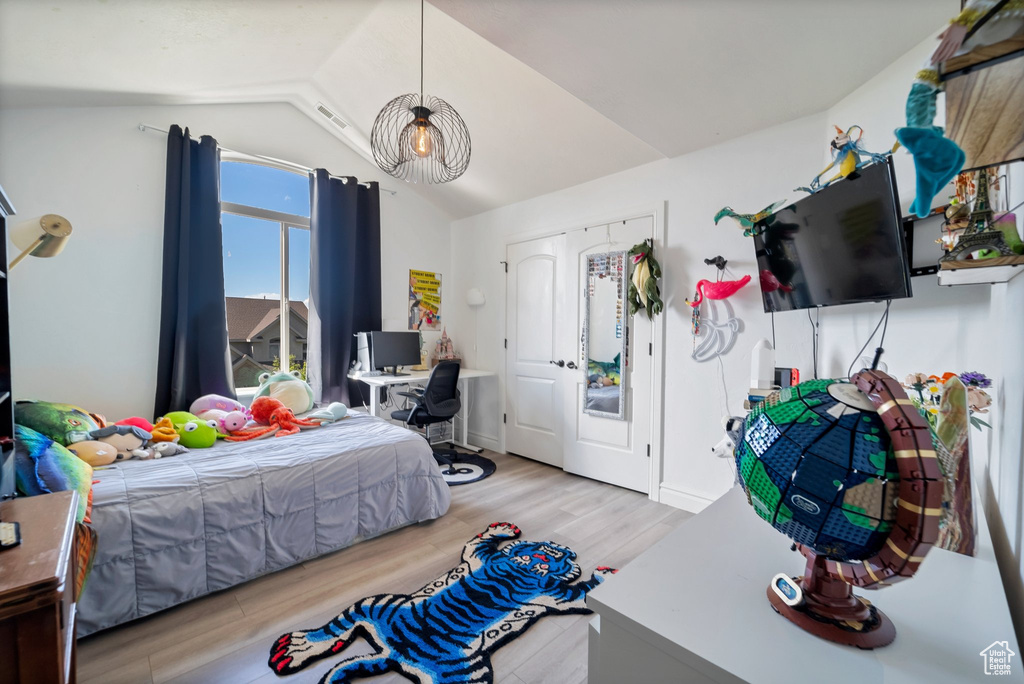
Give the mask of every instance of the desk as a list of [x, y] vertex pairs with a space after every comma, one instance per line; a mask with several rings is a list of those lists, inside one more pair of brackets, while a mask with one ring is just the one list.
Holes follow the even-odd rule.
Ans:
[[[876, 604], [895, 623], [897, 634], [894, 644], [870, 652], [825, 641], [806, 633], [772, 610], [764, 592], [776, 572], [802, 573], [804, 557], [789, 550], [791, 542], [760, 519], [749, 506], [741, 489], [737, 486], [697, 516], [685, 522], [587, 595], [587, 605], [597, 614], [590, 623], [589, 681], [598, 684], [632, 681], [659, 684], [666, 682], [719, 682], [864, 684], [868, 682], [905, 683], [960, 683], [986, 680], [980, 652], [995, 641], [1008, 641], [1011, 651], [1020, 654], [983, 513], [978, 510], [978, 555], [974, 558], [932, 548], [914, 578], [878, 591], [856, 591]], [[1017, 657], [1011, 658], [1011, 675], [998, 680], [1022, 682], [1024, 669]]]
[[[371, 387], [370, 414], [374, 416], [381, 416], [381, 409], [379, 393], [378, 389], [386, 386], [412, 384], [422, 385], [426, 383], [430, 375], [430, 371], [409, 371], [407, 375], [398, 376], [388, 375], [362, 376], [352, 377]], [[461, 424], [459, 440], [452, 440], [454, 444], [469, 450], [480, 452], [480, 448], [468, 444], [468, 410], [471, 394], [470, 388], [472, 383], [466, 381], [471, 379], [494, 376], [495, 372], [489, 371], [461, 368], [459, 375], [459, 388], [461, 395], [462, 407], [458, 415]]]

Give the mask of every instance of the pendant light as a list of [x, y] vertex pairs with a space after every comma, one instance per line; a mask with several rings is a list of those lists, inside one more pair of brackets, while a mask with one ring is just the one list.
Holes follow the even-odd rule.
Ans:
[[463, 174], [468, 167], [471, 153], [471, 144], [468, 128], [456, 110], [443, 100], [423, 93], [424, 0], [421, 0], [421, 19], [420, 92], [401, 95], [386, 104], [377, 116], [373, 124], [370, 137], [371, 150], [378, 166], [387, 173], [402, 180], [435, 184], [444, 183], [454, 180]]

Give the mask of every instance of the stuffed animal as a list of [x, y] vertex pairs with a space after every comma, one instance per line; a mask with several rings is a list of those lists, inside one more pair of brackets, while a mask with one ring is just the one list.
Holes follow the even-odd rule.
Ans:
[[215, 422], [217, 427], [220, 431], [225, 433], [244, 428], [249, 421], [249, 411], [243, 412], [237, 410], [228, 412], [220, 409], [211, 409], [198, 413], [193, 412], [202, 420]]
[[137, 449], [132, 452], [133, 456], [142, 460], [158, 459], [167, 456], [172, 456], [184, 453], [188, 453], [188, 449], [174, 442], [159, 442], [143, 448]]
[[138, 450], [142, 450], [152, 437], [152, 433], [132, 425], [112, 425], [89, 432], [89, 439], [105, 443], [116, 450], [116, 460], [124, 460], [143, 455], [134, 453]]
[[88, 521], [92, 502], [92, 467], [51, 438], [17, 423], [14, 427], [14, 456], [15, 480], [18, 492], [24, 495], [31, 496], [73, 489], [79, 494], [76, 518], [78, 522]]
[[180, 436], [175, 428], [174, 424], [166, 416], [158, 420], [151, 431], [152, 434], [151, 441], [155, 443], [169, 442], [176, 443], [180, 440]]
[[79, 407], [67, 404], [39, 401], [17, 401], [14, 411], [15, 422], [48, 437], [63, 446], [79, 441], [90, 439], [89, 433], [101, 427], [93, 416]]
[[218, 438], [227, 436], [218, 431], [215, 420], [205, 421], [188, 412], [180, 411], [168, 413], [164, 418], [171, 421], [180, 438], [179, 444], [187, 448], [208, 448], [213, 446]]
[[[142, 429], [148, 432], [153, 433], [154, 425], [144, 418], [138, 417], [130, 417], [115, 422], [115, 425], [122, 426], [134, 426]], [[100, 427], [105, 427], [101, 425]]]
[[67, 447], [68, 451], [74, 454], [94, 468], [110, 464], [117, 460], [117, 451], [115, 447], [104, 442], [92, 440], [87, 440], [74, 443]]
[[338, 402], [333, 402], [328, 406], [320, 409], [306, 416], [308, 420], [318, 420], [322, 423], [328, 423], [337, 421], [346, 417], [348, 409], [345, 404]]
[[293, 412], [279, 401], [272, 397], [258, 397], [253, 401], [252, 408], [253, 417], [259, 426], [237, 431], [226, 438], [230, 441], [246, 441], [274, 435], [280, 437], [297, 433], [300, 429], [320, 427], [320, 423], [312, 420], [297, 418]]
[[273, 374], [264, 373], [259, 378], [261, 383], [254, 397], [270, 397], [279, 401], [295, 414], [305, 413], [313, 407], [313, 392], [309, 385], [301, 379], [300, 373], [296, 371], [290, 372], [280, 371]]
[[155, 458], [159, 458], [171, 456], [188, 453], [189, 449], [175, 442], [160, 442], [151, 445], [149, 448], [155, 452]]
[[189, 412], [204, 420], [213, 420], [218, 423], [218, 427], [223, 433], [241, 429], [251, 420], [251, 413], [247, 407], [235, 400], [221, 395], [210, 394], [202, 396], [191, 404]]

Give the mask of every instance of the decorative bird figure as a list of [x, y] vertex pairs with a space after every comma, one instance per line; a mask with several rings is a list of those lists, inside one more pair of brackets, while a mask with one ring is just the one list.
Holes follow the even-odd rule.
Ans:
[[782, 200], [773, 203], [755, 214], [741, 214], [736, 212], [729, 206], [724, 207], [715, 214], [714, 221], [716, 226], [722, 218], [727, 217], [733, 218], [740, 227], [744, 228], [744, 236], [750, 237], [755, 234], [754, 228], [755, 224], [763, 220], [772, 214], [776, 209], [784, 204], [786, 200]]
[[[866, 150], [861, 144], [863, 129], [857, 125], [853, 125], [845, 131], [834, 125], [837, 134], [830, 144], [833, 161], [814, 178], [809, 186], [796, 188], [797, 191], [802, 191], [812, 194], [840, 179], [848, 177], [858, 169], [869, 164], [882, 161], [899, 147], [900, 143], [896, 142], [889, 153], [873, 153]], [[821, 178], [829, 171], [838, 166], [840, 172], [822, 184]], [[856, 128], [857, 136], [854, 140], [852, 135]]]
[[751, 281], [751, 275], [744, 275], [741, 279], [733, 281], [711, 281], [704, 279], [700, 280], [697, 284], [696, 289], [697, 294], [694, 300], [686, 300], [689, 305], [694, 308], [698, 307], [702, 302], [705, 297], [714, 300], [720, 300], [728, 298]]

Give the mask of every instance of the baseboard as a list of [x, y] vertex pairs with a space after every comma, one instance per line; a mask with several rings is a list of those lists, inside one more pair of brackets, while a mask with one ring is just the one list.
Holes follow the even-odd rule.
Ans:
[[468, 443], [472, 445], [477, 446], [493, 451], [501, 453], [501, 450], [499, 441], [496, 437], [484, 435], [470, 431], [467, 433]]
[[665, 484], [659, 486], [660, 502], [689, 512], [698, 513], [711, 504], [714, 500], [703, 496], [681, 490]]

